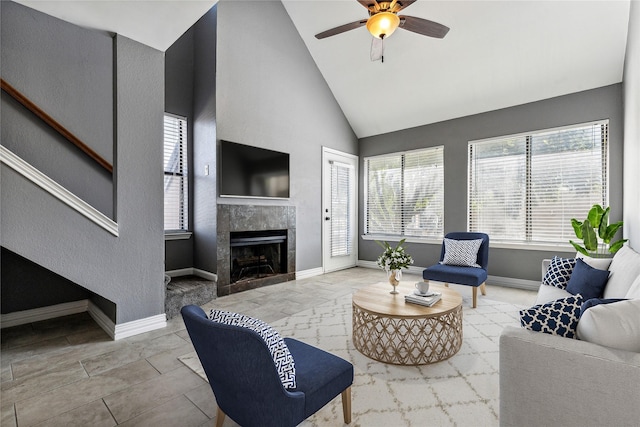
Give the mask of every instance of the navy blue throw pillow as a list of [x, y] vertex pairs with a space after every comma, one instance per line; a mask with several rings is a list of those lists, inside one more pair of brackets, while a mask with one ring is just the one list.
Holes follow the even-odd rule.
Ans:
[[608, 304], [616, 302], [628, 300], [624, 298], [615, 298], [603, 299], [597, 298], [593, 298], [588, 300], [587, 300], [581, 305], [580, 310], [580, 317], [583, 317], [582, 316], [587, 309], [597, 305], [604, 304]]
[[542, 305], [537, 305], [519, 312], [522, 327], [530, 330], [559, 336], [569, 338], [574, 338], [578, 322], [581, 305], [583, 301], [582, 296], [578, 295], [561, 299]]
[[568, 282], [566, 291], [574, 295], [581, 294], [585, 300], [602, 297], [609, 276], [609, 272], [606, 270], [600, 270], [592, 267], [587, 264], [581, 259], [577, 259], [574, 269]]

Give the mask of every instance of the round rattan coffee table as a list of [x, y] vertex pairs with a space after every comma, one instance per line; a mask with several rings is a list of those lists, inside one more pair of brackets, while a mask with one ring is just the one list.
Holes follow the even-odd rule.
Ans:
[[413, 284], [401, 283], [398, 287], [399, 294], [394, 295], [390, 294], [391, 286], [387, 283], [378, 283], [361, 289], [354, 293], [352, 298], [353, 316], [353, 341], [356, 349], [366, 356], [384, 363], [403, 365], [417, 365], [435, 363], [449, 358], [458, 352], [462, 344], [462, 296], [456, 291], [431, 282], [430, 290], [442, 293], [441, 300], [430, 307], [405, 302], [404, 296], [414, 291]]

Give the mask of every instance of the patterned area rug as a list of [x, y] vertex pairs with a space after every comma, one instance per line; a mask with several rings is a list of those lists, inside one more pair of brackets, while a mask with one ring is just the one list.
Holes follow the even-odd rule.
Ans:
[[[349, 360], [354, 366], [355, 376], [352, 388], [352, 426], [364, 427], [377, 426], [391, 427], [402, 426], [498, 426], [499, 406], [499, 335], [505, 325], [519, 325], [518, 310], [523, 307], [479, 297], [477, 309], [472, 309], [467, 298], [463, 303], [463, 343], [459, 352], [449, 359], [435, 364], [410, 367], [390, 365], [372, 360], [357, 351], [351, 341], [352, 325], [351, 294], [332, 301], [272, 323], [283, 337], [293, 337]], [[307, 427], [343, 425], [341, 400], [339, 396], [301, 425]], [[196, 355], [192, 353], [179, 359], [185, 364], [206, 379]]]

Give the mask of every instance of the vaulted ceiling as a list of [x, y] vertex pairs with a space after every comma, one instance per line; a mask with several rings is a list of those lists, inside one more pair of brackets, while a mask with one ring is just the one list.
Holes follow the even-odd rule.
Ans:
[[[470, 1], [451, 1], [418, 0], [400, 13], [443, 23], [451, 29], [444, 39], [435, 39], [399, 29], [384, 42], [384, 63], [370, 60], [371, 36], [364, 26], [320, 41], [313, 36], [319, 32], [367, 17], [367, 10], [355, 0], [282, 0], [283, 5], [357, 136], [361, 138], [530, 102], [621, 82], [624, 62], [629, 14], [629, 0], [577, 1], [474, 0]], [[190, 1], [47, 1], [19, 0], [22, 4], [82, 26], [118, 33], [160, 50], [165, 50], [218, 1], [214, 0]]]

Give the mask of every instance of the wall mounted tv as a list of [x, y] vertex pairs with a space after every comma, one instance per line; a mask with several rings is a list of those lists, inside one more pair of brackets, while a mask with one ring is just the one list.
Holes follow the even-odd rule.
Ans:
[[219, 167], [220, 197], [290, 198], [289, 154], [262, 148], [221, 140]]

